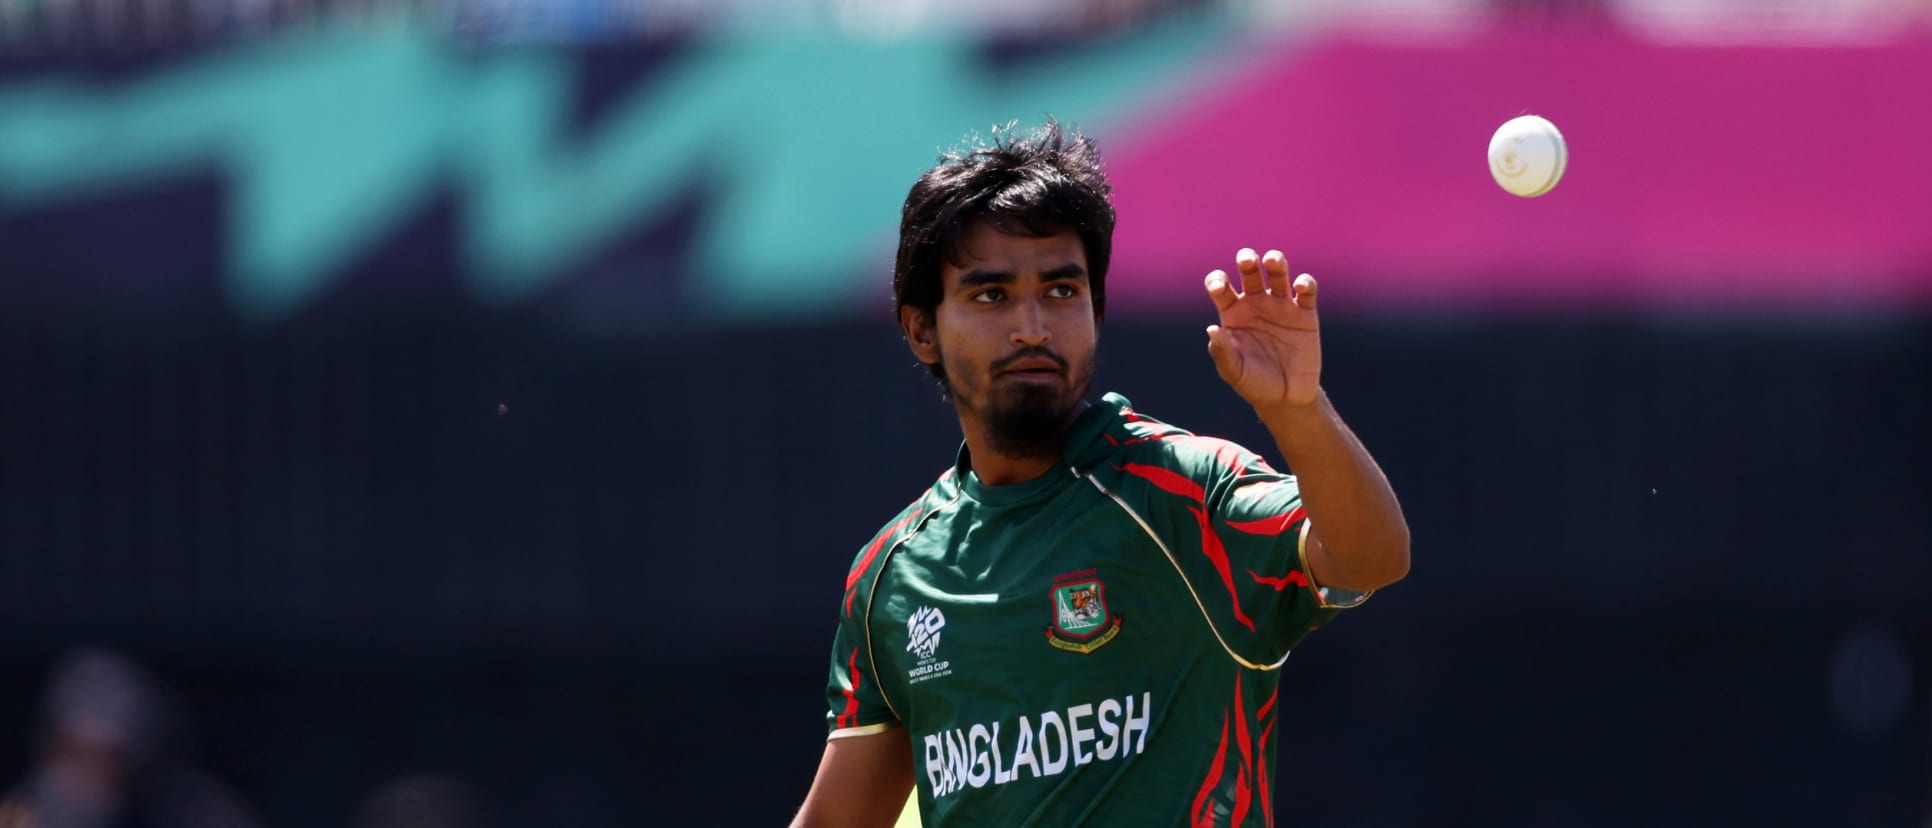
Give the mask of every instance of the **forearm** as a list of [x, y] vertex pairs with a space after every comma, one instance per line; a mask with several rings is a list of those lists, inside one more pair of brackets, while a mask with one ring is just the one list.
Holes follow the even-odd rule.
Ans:
[[1257, 412], [1275, 440], [1289, 468], [1297, 476], [1305, 510], [1311, 525], [1310, 564], [1320, 585], [1358, 591], [1379, 588], [1405, 577], [1409, 567], [1409, 532], [1397, 498], [1380, 467], [1336, 413], [1324, 392], [1310, 405]]

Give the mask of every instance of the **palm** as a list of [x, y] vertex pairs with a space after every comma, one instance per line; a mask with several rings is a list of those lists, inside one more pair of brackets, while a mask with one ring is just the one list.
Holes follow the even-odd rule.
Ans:
[[1249, 404], [1258, 409], [1307, 405], [1315, 401], [1320, 391], [1321, 356], [1315, 280], [1306, 274], [1291, 282], [1285, 259], [1277, 250], [1257, 259], [1251, 249], [1236, 255], [1241, 291], [1221, 270], [1208, 275], [1207, 288], [1219, 315], [1219, 325], [1209, 328], [1210, 351], [1221, 377]]

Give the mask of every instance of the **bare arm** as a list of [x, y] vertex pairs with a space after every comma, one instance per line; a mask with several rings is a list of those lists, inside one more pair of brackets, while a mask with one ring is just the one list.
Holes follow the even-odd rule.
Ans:
[[801, 810], [791, 824], [792, 828], [891, 828], [902, 810], [914, 781], [911, 749], [904, 730], [894, 726], [883, 732], [828, 740], [819, 768]]
[[1290, 281], [1286, 259], [1276, 250], [1262, 257], [1245, 248], [1236, 255], [1241, 288], [1238, 294], [1223, 270], [1211, 272], [1205, 286], [1219, 313], [1221, 323], [1209, 328], [1209, 349], [1221, 376], [1261, 417], [1297, 478], [1311, 528], [1305, 548], [1310, 575], [1322, 586], [1358, 591], [1375, 589], [1403, 578], [1409, 570], [1409, 532], [1398, 501], [1381, 469], [1334, 411], [1320, 385], [1321, 359], [1315, 278], [1305, 274]]

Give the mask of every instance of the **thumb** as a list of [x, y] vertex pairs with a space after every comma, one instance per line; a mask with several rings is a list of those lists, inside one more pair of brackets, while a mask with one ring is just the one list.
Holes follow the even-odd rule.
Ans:
[[1210, 325], [1206, 330], [1208, 337], [1208, 350], [1220, 376], [1224, 381], [1232, 385], [1236, 382], [1241, 372], [1241, 356], [1235, 347], [1229, 332], [1220, 325]]

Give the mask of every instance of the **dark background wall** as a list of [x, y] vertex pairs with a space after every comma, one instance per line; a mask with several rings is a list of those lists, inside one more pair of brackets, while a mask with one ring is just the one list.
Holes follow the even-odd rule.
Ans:
[[[885, 323], [751, 327], [590, 340], [517, 315], [463, 309], [432, 315], [336, 313], [263, 334], [216, 323], [182, 330], [18, 318], [0, 334], [0, 550], [0, 774], [21, 774], [43, 668], [73, 643], [107, 643], [139, 657], [176, 688], [198, 726], [200, 755], [280, 826], [342, 825], [374, 786], [408, 772], [447, 770], [481, 785], [510, 824], [776, 824], [802, 796], [821, 745], [823, 664], [840, 580], [857, 546], [951, 459], [957, 427]], [[1837, 322], [1567, 318], [1362, 319], [1328, 318], [1330, 393], [1398, 485], [1415, 532], [1415, 574], [1303, 646], [1286, 669], [1285, 696], [1300, 725], [1283, 733], [1281, 810], [1321, 824], [1912, 824], [1926, 803], [1931, 493], [1920, 465], [1932, 454], [1932, 342], [1923, 318]], [[1163, 418], [1263, 447], [1268, 439], [1211, 371], [1193, 322], [1122, 318], [1107, 325], [1101, 384]]]

